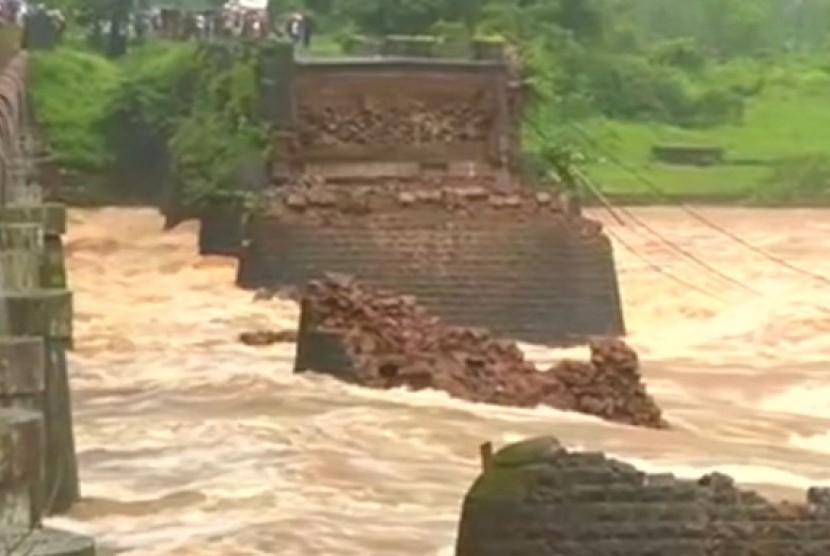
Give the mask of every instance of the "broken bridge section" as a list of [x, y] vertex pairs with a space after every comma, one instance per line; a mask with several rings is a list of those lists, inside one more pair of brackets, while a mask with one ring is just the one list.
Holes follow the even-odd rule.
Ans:
[[244, 202], [221, 198], [202, 214], [201, 252], [236, 256], [239, 260], [238, 284], [245, 288], [279, 289], [300, 286], [329, 272], [350, 274], [370, 285], [415, 296], [428, 310], [452, 325], [486, 327], [502, 338], [560, 346], [581, 344], [595, 336], [623, 336], [625, 329], [612, 245], [599, 223], [587, 219], [566, 192], [534, 188], [523, 176], [521, 135], [524, 88], [517, 71], [507, 57], [498, 52], [484, 59], [428, 59], [419, 51], [405, 55], [323, 60], [294, 59], [291, 49], [275, 45], [260, 59], [262, 113], [272, 126], [271, 187], [247, 192], [256, 208], [245, 210]]
[[553, 437], [540, 437], [505, 446], [492, 456], [490, 444], [482, 446], [482, 471], [464, 498], [455, 556], [644, 556], [648, 555], [729, 556], [733, 555], [814, 556], [830, 554], [830, 488], [809, 488], [801, 504], [775, 503], [752, 491], [741, 489], [729, 476], [713, 473], [696, 480], [683, 480], [669, 474], [649, 474], [599, 452], [568, 451]]
[[66, 513], [80, 497], [74, 439], [66, 351], [72, 347], [72, 295], [67, 286], [61, 237], [66, 228], [65, 206], [45, 202], [36, 175], [35, 147], [29, 124], [26, 83], [28, 56], [27, 52], [17, 52], [0, 74], [0, 553], [36, 556], [93, 556], [96, 549], [91, 539], [43, 527], [43, 516]]

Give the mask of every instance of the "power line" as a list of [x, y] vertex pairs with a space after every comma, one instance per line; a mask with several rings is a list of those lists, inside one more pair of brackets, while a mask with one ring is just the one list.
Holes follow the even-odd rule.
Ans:
[[[605, 231], [636, 258], [642, 262], [650, 269], [685, 287], [717, 301], [724, 303], [724, 300], [716, 295], [693, 283], [682, 279], [669, 272], [648, 259], [619, 235], [606, 227]], [[617, 217], [613, 210], [613, 206], [595, 186], [586, 179], [583, 179], [585, 185], [616, 219]]]
[[[724, 273], [696, 256], [674, 242], [665, 237], [652, 227], [637, 217], [630, 211], [622, 207], [617, 207], [620, 211], [671, 249], [685, 257], [725, 281], [739, 288], [754, 294], [758, 293], [739, 281]], [[548, 143], [551, 139], [533, 122], [529, 119], [525, 119], [529, 126], [543, 139]], [[588, 182], [587, 178], [576, 170], [573, 169], [570, 171], [578, 173], [580, 178], [584, 182]]]
[[[824, 276], [799, 267], [752, 244], [720, 225], [703, 216], [683, 203], [672, 203], [699, 222], [728, 237], [745, 248], [773, 262], [790, 270], [818, 281], [825, 285], [830, 285], [830, 279]], [[674, 201], [655, 184], [616, 157], [611, 153], [599, 146], [599, 143], [575, 124], [568, 125], [587, 141], [598, 151], [642, 183], [657, 195], [665, 200]]]
[[[744, 290], [757, 295], [758, 293], [741, 282], [724, 273], [677, 244], [661, 235], [659, 232], [624, 207], [617, 207], [620, 211], [637, 224], [662, 241], [668, 246], [686, 257], [695, 263], [724, 280]], [[577, 170], [574, 170], [582, 181], [592, 189], [598, 192], [598, 189], [592, 185], [586, 176]]]

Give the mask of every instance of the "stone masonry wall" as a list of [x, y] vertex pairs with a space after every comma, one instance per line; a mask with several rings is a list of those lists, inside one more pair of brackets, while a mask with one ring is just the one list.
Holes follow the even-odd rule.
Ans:
[[199, 217], [200, 224], [198, 242], [199, 254], [206, 255], [237, 256], [242, 244], [242, 233], [244, 217], [242, 209], [229, 203], [227, 207], [211, 207], [203, 212]]
[[741, 490], [725, 475], [713, 474], [696, 481], [679, 480], [670, 475], [648, 475], [625, 463], [605, 457], [602, 453], [568, 452], [554, 438], [533, 439], [505, 447], [494, 456], [467, 494], [463, 506], [456, 551], [457, 556], [815, 556], [830, 554], [830, 489], [810, 489], [803, 507], [774, 504], [755, 493]]
[[603, 233], [581, 234], [578, 225], [545, 208], [492, 207], [483, 202], [468, 211], [447, 210], [444, 206], [427, 203], [403, 207], [385, 207], [368, 213], [343, 211], [281, 211], [250, 217], [248, 241], [241, 254], [238, 283], [247, 288], [279, 288], [302, 285], [331, 271], [352, 275], [373, 286], [415, 296], [426, 309], [448, 323], [463, 326], [486, 327], [496, 335], [531, 342], [565, 345], [578, 343], [593, 335], [621, 335], [624, 327], [612, 251], [608, 238]]
[[296, 65], [293, 87], [293, 107], [296, 117], [296, 128], [303, 159], [328, 161], [341, 160], [477, 160], [498, 163], [500, 136], [508, 132], [511, 125], [509, 100], [510, 96], [508, 68], [501, 63], [383, 60], [346, 60], [303, 62]]

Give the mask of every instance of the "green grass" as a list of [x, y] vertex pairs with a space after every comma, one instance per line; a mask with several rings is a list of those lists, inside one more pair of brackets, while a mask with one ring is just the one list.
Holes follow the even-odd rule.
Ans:
[[[600, 145], [600, 151], [585, 147], [590, 160], [584, 171], [609, 195], [634, 196], [648, 193], [649, 189], [641, 180], [609, 159], [616, 158], [671, 196], [706, 197], [724, 200], [750, 196], [761, 186], [777, 161], [808, 154], [830, 155], [830, 74], [818, 69], [797, 72], [780, 69], [770, 79], [771, 83], [760, 96], [749, 102], [744, 120], [740, 125], [729, 125], [703, 130], [688, 130], [664, 125], [595, 120], [583, 124], [579, 127]], [[694, 167], [659, 164], [651, 160], [651, 147], [661, 143], [720, 146], [726, 150], [726, 164], [710, 167]]]
[[341, 46], [333, 35], [323, 35], [315, 38], [312, 42], [309, 49], [308, 54], [313, 56], [328, 57], [333, 57], [342, 56], [343, 52]]

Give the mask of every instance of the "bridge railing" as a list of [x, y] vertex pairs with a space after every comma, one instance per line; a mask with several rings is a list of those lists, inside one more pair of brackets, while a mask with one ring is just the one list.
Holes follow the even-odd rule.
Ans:
[[94, 555], [94, 544], [91, 540], [41, 527], [44, 516], [66, 512], [79, 497], [77, 465], [74, 443], [66, 351], [71, 347], [72, 296], [66, 285], [61, 236], [65, 229], [65, 208], [61, 205], [45, 203], [32, 161], [32, 142], [29, 134], [26, 83], [28, 53], [20, 50], [8, 62], [0, 73], [0, 554], [31, 554], [37, 546], [47, 544], [58, 549], [53, 554]]

